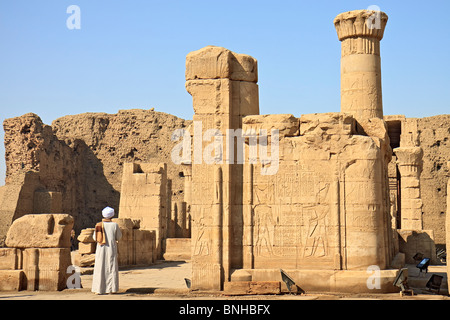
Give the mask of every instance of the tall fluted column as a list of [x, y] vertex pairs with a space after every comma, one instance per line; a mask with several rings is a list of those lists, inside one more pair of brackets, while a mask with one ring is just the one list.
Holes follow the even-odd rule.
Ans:
[[381, 73], [380, 48], [380, 41], [383, 37], [384, 31], [388, 18], [385, 13], [377, 11], [360, 10], [356, 10], [339, 14], [334, 21], [339, 40], [342, 42], [341, 57], [341, 112], [352, 114], [356, 119], [364, 120], [372, 118], [383, 118]]

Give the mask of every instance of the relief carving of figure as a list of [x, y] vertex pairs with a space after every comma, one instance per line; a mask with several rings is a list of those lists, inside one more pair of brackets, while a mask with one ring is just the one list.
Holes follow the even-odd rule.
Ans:
[[274, 223], [272, 215], [272, 207], [264, 205], [262, 206], [257, 206], [255, 209], [255, 226], [256, 230], [255, 234], [256, 238], [255, 243], [255, 254], [258, 256], [273, 256], [273, 244], [271, 240], [270, 229], [271, 226], [274, 226]]
[[194, 250], [194, 255], [199, 256], [197, 255], [201, 255], [206, 256], [210, 254], [210, 248], [208, 236], [207, 237], [206, 233], [205, 210], [204, 208], [201, 208], [201, 214], [197, 222], [196, 221], [197, 230], [197, 234], [195, 239]]

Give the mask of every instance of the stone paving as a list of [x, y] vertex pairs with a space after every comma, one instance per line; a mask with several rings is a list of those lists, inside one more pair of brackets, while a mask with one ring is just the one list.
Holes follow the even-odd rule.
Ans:
[[[400, 297], [399, 293], [389, 294], [354, 294], [308, 293], [301, 295], [291, 295], [287, 294], [258, 296], [226, 296], [219, 292], [190, 292], [187, 288], [184, 278], [191, 278], [191, 262], [171, 262], [161, 261], [153, 266], [120, 270], [119, 275], [120, 291], [116, 294], [98, 295], [91, 293], [92, 274], [81, 275], [82, 289], [68, 289], [61, 291], [48, 292], [38, 291], [0, 292], [0, 301], [11, 300], [174, 300], [249, 300], [253, 301], [276, 300], [450, 300], [445, 287], [441, 295], [421, 293], [414, 296], [408, 296]], [[414, 266], [409, 266], [410, 279], [414, 284], [427, 279], [427, 275], [420, 275]], [[431, 266], [428, 274], [445, 272], [445, 266]]]

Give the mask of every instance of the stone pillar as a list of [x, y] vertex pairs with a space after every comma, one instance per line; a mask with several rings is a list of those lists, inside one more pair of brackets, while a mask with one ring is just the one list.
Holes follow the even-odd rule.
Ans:
[[153, 230], [156, 234], [156, 255], [158, 259], [162, 257], [163, 247], [163, 241], [167, 234], [166, 225], [170, 211], [170, 195], [166, 194], [170, 191], [170, 185], [167, 178], [167, 163], [125, 163], [123, 167], [123, 172], [119, 212], [119, 218], [127, 218], [140, 220], [140, 228], [144, 230]]
[[222, 253], [223, 249], [223, 232], [222, 228], [223, 220], [222, 216], [223, 214], [223, 183], [222, 170], [220, 167], [216, 167], [214, 175], [214, 209], [212, 213], [213, 214], [212, 229], [212, 248], [214, 256], [214, 264], [219, 267], [219, 273], [215, 277], [216, 283], [213, 285], [217, 288], [223, 289], [222, 284], [222, 275], [223, 257]]
[[186, 209], [186, 203], [183, 201], [177, 201], [174, 203], [177, 207], [177, 218], [176, 225], [175, 238], [185, 238], [187, 233], [186, 230], [187, 230]]
[[176, 238], [176, 231], [178, 220], [178, 207], [176, 202], [174, 202], [172, 206], [170, 221], [169, 223], [168, 238]]
[[189, 162], [189, 164], [183, 164], [183, 172], [185, 181], [184, 186], [184, 201], [186, 204], [186, 233], [185, 237], [190, 239], [191, 235], [191, 215], [192, 193], [192, 166]]
[[394, 149], [394, 151], [397, 157], [397, 163], [401, 178], [400, 194], [401, 204], [400, 212], [401, 216], [400, 228], [404, 230], [422, 230], [422, 203], [420, 189], [420, 176], [422, 169], [422, 164], [423, 150], [419, 147], [401, 147]]
[[340, 185], [338, 176], [334, 176], [331, 186], [331, 201], [330, 205], [332, 216], [332, 220], [331, 225], [333, 229], [335, 247], [334, 266], [334, 270], [342, 270], [342, 255], [341, 250], [342, 252], [341, 241], [341, 231], [340, 224], [341, 226], [340, 217]]
[[192, 168], [191, 164], [182, 164], [184, 179], [184, 200], [186, 203], [188, 207], [189, 207], [192, 201]]
[[254, 266], [253, 261], [253, 185], [254, 181], [253, 170], [253, 164], [246, 164], [244, 167], [245, 181], [244, 185], [243, 204], [244, 209], [243, 224], [243, 267], [246, 269], [253, 269]]
[[[242, 128], [242, 117], [259, 113], [257, 74], [257, 61], [248, 55], [237, 54], [220, 47], [209, 46], [199, 50], [189, 53], [186, 59], [186, 89], [192, 95], [194, 112], [193, 121], [193, 140], [191, 209], [192, 225], [192, 289], [221, 290], [216, 278], [223, 273], [222, 281], [229, 281], [231, 268], [242, 268], [242, 246], [243, 230], [242, 226], [243, 214], [242, 197], [243, 165], [236, 162], [237, 147], [226, 148], [229, 142], [235, 143], [235, 139], [228, 139], [227, 133], [235, 133], [234, 130]], [[217, 166], [221, 166], [223, 191], [222, 198], [222, 211], [221, 266], [217, 265], [215, 234], [217, 226], [212, 215], [215, 206], [215, 171]], [[214, 141], [220, 141], [217, 148], [213, 146]], [[230, 151], [235, 152], [232, 157]]]
[[356, 120], [364, 120], [372, 118], [383, 118], [381, 73], [380, 48], [380, 41], [383, 37], [384, 31], [388, 18], [386, 14], [382, 12], [363, 10], [357, 10], [339, 14], [334, 21], [339, 40], [342, 42], [341, 57], [341, 112], [352, 114]]

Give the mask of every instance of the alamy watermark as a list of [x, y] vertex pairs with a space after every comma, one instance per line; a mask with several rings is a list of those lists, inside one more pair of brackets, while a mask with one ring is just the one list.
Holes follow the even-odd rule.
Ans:
[[366, 25], [370, 30], [375, 29], [381, 29], [381, 12], [380, 7], [379, 7], [375, 5], [371, 5], [365, 10], [370, 11], [374, 11], [374, 12], [366, 21]]
[[81, 11], [79, 6], [75, 5], [69, 5], [71, 6], [67, 7], [66, 13], [71, 15], [67, 18], [66, 23], [67, 28], [70, 30], [78, 29], [77, 30], [81, 29]]
[[381, 289], [381, 270], [379, 266], [375, 265], [372, 265], [368, 267], [366, 272], [371, 275], [367, 278], [366, 284], [368, 289], [372, 290], [375, 289]]
[[81, 271], [80, 267], [73, 265], [72, 265], [67, 268], [66, 273], [71, 275], [67, 278], [66, 285], [68, 289], [80, 289], [82, 288], [81, 283]]
[[[266, 129], [253, 130], [249, 129], [244, 132], [242, 129], [227, 129], [224, 135], [219, 129], [209, 129], [203, 132], [202, 121], [193, 121], [193, 135], [192, 139], [189, 131], [182, 129], [175, 130], [172, 135], [172, 141], [181, 141], [172, 149], [171, 156], [172, 161], [176, 164], [245, 164], [247, 159], [248, 163], [254, 164], [261, 163], [261, 175], [273, 175], [277, 174], [279, 167], [279, 130], [272, 128], [270, 138]], [[248, 144], [248, 158], [245, 154], [245, 145]], [[204, 148], [204, 142], [208, 142]], [[269, 139], [270, 141], [270, 153], [269, 150]]]

